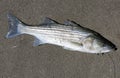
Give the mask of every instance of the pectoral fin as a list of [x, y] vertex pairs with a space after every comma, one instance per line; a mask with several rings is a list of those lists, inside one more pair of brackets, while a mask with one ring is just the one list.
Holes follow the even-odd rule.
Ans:
[[67, 44], [71, 46], [64, 46], [63, 47], [64, 49], [72, 51], [76, 51], [80, 49], [82, 49], [83, 45], [83, 44], [75, 42], [69, 42], [69, 44]]

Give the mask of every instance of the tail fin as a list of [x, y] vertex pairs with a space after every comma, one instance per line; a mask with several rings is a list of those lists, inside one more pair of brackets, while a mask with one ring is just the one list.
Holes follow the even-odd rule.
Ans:
[[9, 30], [6, 36], [6, 38], [11, 38], [21, 34], [21, 33], [18, 28], [19, 24], [21, 26], [23, 26], [22, 22], [18, 21], [20, 20], [16, 18], [16, 17], [9, 13], [7, 16], [8, 18], [9, 26]]

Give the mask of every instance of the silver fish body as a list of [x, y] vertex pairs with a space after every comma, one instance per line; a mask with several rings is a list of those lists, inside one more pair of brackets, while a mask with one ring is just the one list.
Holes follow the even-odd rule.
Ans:
[[98, 33], [90, 29], [83, 27], [76, 23], [72, 21], [67, 20], [65, 24], [63, 24], [57, 23], [57, 22], [49, 18], [46, 18], [44, 22], [41, 24], [37, 26], [31, 26], [33, 27], [24, 24], [18, 19], [14, 16], [10, 14], [8, 14], [8, 18], [10, 26], [9, 27], [9, 31], [6, 36], [6, 38], [11, 38], [21, 34], [28, 34], [34, 36], [35, 38], [33, 46], [37, 46], [43, 44], [51, 44], [61, 46], [65, 49], [75, 51], [85, 52], [90, 53], [104, 53], [109, 52], [113, 50], [116, 50], [116, 46], [108, 40], [106, 39]]

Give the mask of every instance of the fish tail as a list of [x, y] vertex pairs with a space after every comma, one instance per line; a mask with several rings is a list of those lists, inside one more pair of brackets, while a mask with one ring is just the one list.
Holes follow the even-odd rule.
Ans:
[[7, 16], [8, 18], [9, 26], [9, 30], [6, 36], [6, 38], [12, 38], [23, 33], [20, 31], [23, 29], [25, 25], [16, 17], [9, 13]]

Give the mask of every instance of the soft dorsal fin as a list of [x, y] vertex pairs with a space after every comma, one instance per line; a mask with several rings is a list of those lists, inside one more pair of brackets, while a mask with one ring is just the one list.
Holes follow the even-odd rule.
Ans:
[[71, 26], [77, 26], [83, 28], [81, 25], [73, 21], [69, 20], [68, 20], [63, 23], [68, 26], [70, 25]]
[[79, 26], [77, 25], [80, 25], [75, 22], [70, 20], [68, 20], [63, 23], [66, 25]]
[[57, 24], [59, 23], [54, 20], [50, 18], [46, 17], [44, 20], [43, 24]]

